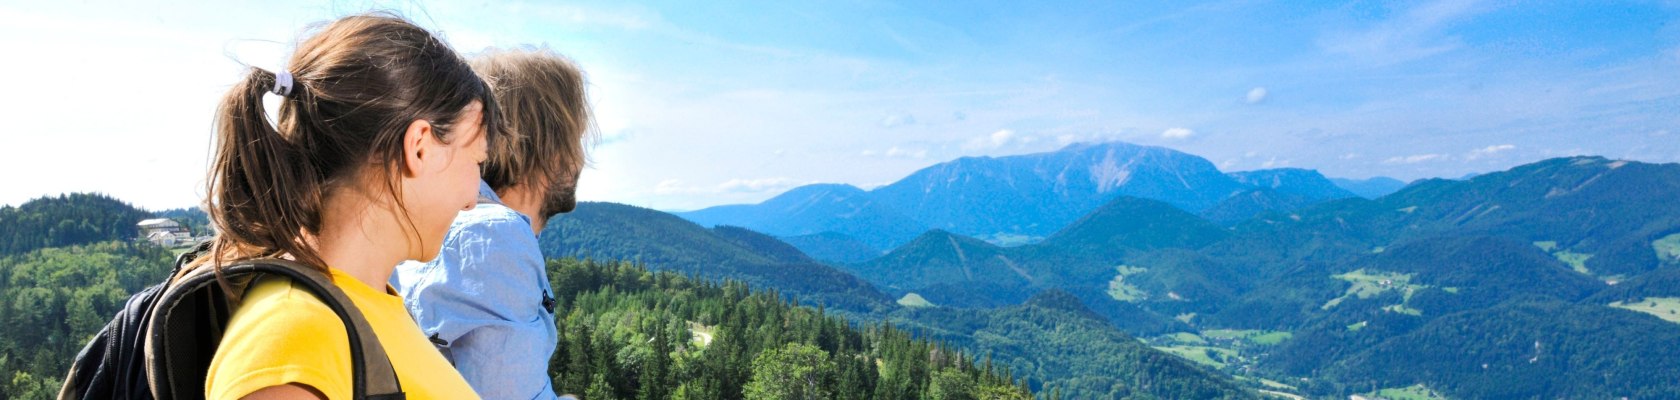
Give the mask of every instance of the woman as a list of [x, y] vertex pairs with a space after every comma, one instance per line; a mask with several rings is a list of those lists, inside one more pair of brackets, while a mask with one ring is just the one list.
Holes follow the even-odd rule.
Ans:
[[[216, 268], [241, 259], [276, 257], [295, 260], [324, 270], [368, 320], [394, 366], [409, 399], [478, 398], [459, 375], [425, 338], [386, 283], [395, 265], [404, 260], [429, 260], [435, 257], [449, 224], [459, 211], [473, 208], [487, 142], [498, 136], [491, 90], [456, 53], [427, 31], [395, 16], [361, 15], [340, 19], [320, 28], [300, 44], [283, 72], [253, 70], [221, 100], [216, 127], [217, 140], [205, 205], [220, 232], [213, 240], [210, 255], [198, 259], [194, 268]], [[234, 310], [208, 372], [204, 392], [209, 399], [347, 399], [351, 397], [349, 339], [339, 318], [320, 300], [284, 278], [266, 278], [251, 284]], [[267, 94], [279, 94], [279, 113], [271, 126], [262, 102]]]

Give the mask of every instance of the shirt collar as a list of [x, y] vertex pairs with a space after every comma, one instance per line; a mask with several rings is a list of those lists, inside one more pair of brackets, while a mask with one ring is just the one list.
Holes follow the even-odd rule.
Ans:
[[488, 183], [481, 180], [480, 184], [478, 202], [480, 204], [491, 204], [504, 205], [497, 194], [495, 192], [488, 184]]
[[[485, 182], [481, 180], [479, 192], [479, 196], [477, 202], [478, 205], [493, 204], [505, 207], [506, 206], [492, 188]], [[509, 210], [510, 212], [528, 224], [533, 223], [530, 217], [518, 212]]]

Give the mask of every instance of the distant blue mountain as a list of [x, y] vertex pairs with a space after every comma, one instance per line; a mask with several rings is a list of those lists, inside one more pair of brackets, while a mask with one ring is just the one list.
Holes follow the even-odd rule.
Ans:
[[899, 181], [872, 191], [876, 198], [935, 228], [975, 237], [997, 237], [1000, 233], [1044, 237], [1119, 196], [1130, 196], [1161, 201], [1192, 212], [1208, 208], [1245, 188], [1203, 158], [1165, 148], [1113, 142], [1101, 144], [1074, 144], [1055, 152], [1003, 157], [968, 157], [922, 169]]
[[1267, 189], [1300, 195], [1317, 202], [1352, 197], [1358, 194], [1339, 186], [1315, 170], [1295, 168], [1280, 168], [1228, 173], [1227, 175], [1240, 183], [1254, 188]]
[[1228, 198], [1213, 207], [1201, 212], [1202, 217], [1219, 224], [1230, 225], [1269, 211], [1291, 211], [1327, 201], [1355, 197], [1356, 194], [1338, 186], [1315, 170], [1292, 168], [1282, 168], [1228, 173], [1228, 175], [1238, 182], [1253, 188]]
[[838, 184], [814, 184], [798, 187], [756, 205], [727, 205], [674, 214], [704, 226], [727, 225], [737, 226], [782, 237], [809, 235], [831, 232], [845, 235], [876, 249], [896, 247], [928, 229], [926, 225], [901, 213], [896, 208], [877, 202], [871, 193], [850, 185]]
[[1372, 199], [1384, 196], [1395, 192], [1406, 186], [1405, 182], [1392, 178], [1379, 176], [1365, 179], [1330, 178], [1331, 182], [1340, 187], [1361, 197]]
[[966, 236], [998, 240], [1008, 238], [1044, 238], [1119, 196], [1129, 196], [1161, 201], [1191, 212], [1202, 211], [1249, 187], [1221, 172], [1207, 159], [1165, 148], [1116, 142], [1097, 144], [1074, 144], [1054, 152], [1002, 157], [966, 157], [924, 168], [895, 183], [868, 192], [848, 185], [824, 184], [803, 186], [756, 205], [727, 205], [676, 214], [702, 225], [735, 225], [783, 237], [833, 232], [843, 234], [876, 249], [891, 249], [906, 243], [928, 229], [941, 229]]
[[819, 260], [836, 264], [849, 264], [867, 261], [883, 255], [884, 251], [864, 243], [848, 235], [834, 232], [825, 232], [816, 234], [792, 236], [786, 236], [779, 238], [784, 242], [791, 245], [810, 257]]

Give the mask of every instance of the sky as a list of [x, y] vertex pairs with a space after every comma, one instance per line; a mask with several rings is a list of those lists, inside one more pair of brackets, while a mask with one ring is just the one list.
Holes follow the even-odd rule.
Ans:
[[489, 47], [541, 45], [574, 59], [585, 71], [598, 132], [578, 197], [674, 211], [762, 201], [793, 187], [813, 183], [847, 183], [868, 189], [896, 181], [918, 169], [962, 157], [1049, 152], [1075, 142], [1119, 141], [1165, 147], [1204, 157], [1226, 171], [1287, 167], [1315, 169], [1330, 177], [1454, 177], [1500, 170], [1552, 157], [1586, 155], [1664, 163], [1680, 161], [1680, 1], [1444, 1], [802, 2], [502, 2], [108, 2], [0, 2], [0, 79], [6, 95], [0, 97], [0, 206], [67, 192], [102, 192], [151, 210], [195, 206], [202, 196], [215, 104], [248, 65], [278, 68], [306, 26], [370, 9], [395, 10], [438, 34], [467, 56]]

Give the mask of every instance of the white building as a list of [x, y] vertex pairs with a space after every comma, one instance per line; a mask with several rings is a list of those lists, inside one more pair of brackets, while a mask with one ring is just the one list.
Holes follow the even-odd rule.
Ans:
[[140, 230], [141, 238], [164, 247], [172, 247], [190, 243], [193, 239], [188, 228], [173, 220], [165, 218], [156, 218], [141, 221], [137, 225]]

